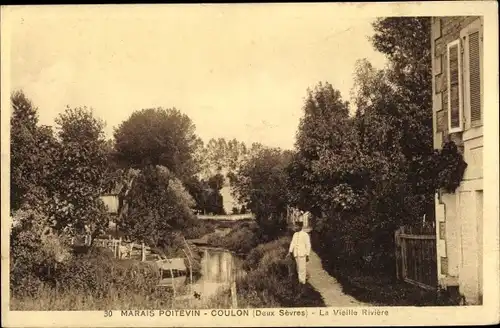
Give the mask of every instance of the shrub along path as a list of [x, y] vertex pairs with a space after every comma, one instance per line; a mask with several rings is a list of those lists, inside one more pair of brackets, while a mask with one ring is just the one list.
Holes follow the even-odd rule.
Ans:
[[308, 264], [307, 265], [307, 269], [309, 277], [309, 282], [321, 295], [327, 307], [371, 306], [369, 304], [358, 301], [351, 296], [342, 292], [342, 288], [335, 278], [334, 278], [325, 271], [322, 266], [321, 260], [315, 252], [311, 251]]

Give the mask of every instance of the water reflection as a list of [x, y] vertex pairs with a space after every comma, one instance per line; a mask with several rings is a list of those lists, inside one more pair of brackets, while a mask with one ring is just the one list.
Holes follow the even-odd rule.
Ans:
[[203, 256], [201, 262], [202, 279], [207, 282], [222, 283], [230, 283], [238, 276], [243, 274], [240, 260], [228, 251], [216, 249], [204, 249]]
[[227, 287], [239, 277], [245, 274], [241, 267], [241, 260], [231, 253], [231, 252], [220, 249], [214, 249], [204, 248], [201, 263], [201, 277], [193, 286], [194, 291], [201, 293], [204, 298], [212, 295], [217, 292], [220, 288]]

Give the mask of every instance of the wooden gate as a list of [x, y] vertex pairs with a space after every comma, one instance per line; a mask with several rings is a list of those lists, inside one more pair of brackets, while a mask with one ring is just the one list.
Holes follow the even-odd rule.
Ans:
[[395, 235], [396, 249], [396, 263], [397, 277], [407, 282], [423, 288], [433, 290], [437, 288], [437, 271], [436, 248], [436, 241], [435, 228], [431, 226], [427, 227], [414, 228], [408, 227], [402, 227], [396, 231]]

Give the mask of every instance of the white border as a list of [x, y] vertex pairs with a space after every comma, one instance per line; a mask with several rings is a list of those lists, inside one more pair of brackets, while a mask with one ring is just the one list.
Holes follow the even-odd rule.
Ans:
[[[18, 312], [8, 311], [8, 288], [2, 288], [2, 326], [11, 326], [55, 327], [62, 326], [74, 327], [91, 326], [114, 327], [149, 326], [153, 327], [170, 326], [290, 326], [364, 326], [397, 325], [401, 326], [490, 324], [499, 322], [499, 236], [500, 230], [498, 210], [499, 191], [498, 178], [498, 30], [498, 5], [496, 1], [434, 1], [436, 2], [391, 3], [273, 4], [207, 5], [167, 5], [173, 10], [192, 10], [234, 7], [247, 10], [253, 10], [266, 6], [267, 10], [283, 10], [293, 12], [307, 11], [320, 7], [322, 12], [331, 13], [332, 19], [336, 17], [417, 16], [453, 16], [480, 15], [484, 16], [483, 44], [484, 64], [489, 69], [484, 71], [484, 131], [484, 159], [483, 166], [485, 183], [484, 188], [484, 227], [488, 227], [484, 235], [484, 297], [482, 306], [454, 307], [388, 307], [389, 316], [321, 316], [260, 318], [228, 317], [213, 317], [209, 315], [200, 317], [137, 317], [131, 318], [115, 316], [109, 319], [105, 318], [102, 311], [84, 312]], [[70, 15], [74, 6], [14, 6], [2, 7], [1, 18], [1, 109], [2, 135], [1, 139], [2, 236], [2, 286], [8, 286], [9, 230], [10, 222], [8, 210], [9, 196], [9, 113], [10, 103], [9, 72], [10, 54], [9, 50], [11, 19], [24, 10], [36, 10], [45, 15], [52, 15], [54, 20], [60, 15]], [[122, 16], [147, 14], [153, 16], [159, 17], [163, 14], [157, 8], [163, 5], [88, 5], [79, 8], [80, 13], [87, 13], [91, 15], [94, 10], [108, 11], [110, 15]]]

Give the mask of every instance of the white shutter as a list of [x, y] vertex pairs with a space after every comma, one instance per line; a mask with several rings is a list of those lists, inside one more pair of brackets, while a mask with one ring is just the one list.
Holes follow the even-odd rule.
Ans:
[[463, 119], [462, 96], [462, 78], [461, 47], [460, 40], [456, 40], [448, 44], [447, 51], [447, 68], [448, 114], [448, 123], [449, 133], [459, 132], [463, 130]]

